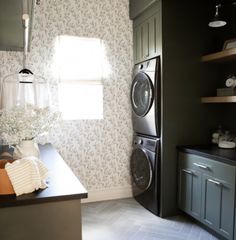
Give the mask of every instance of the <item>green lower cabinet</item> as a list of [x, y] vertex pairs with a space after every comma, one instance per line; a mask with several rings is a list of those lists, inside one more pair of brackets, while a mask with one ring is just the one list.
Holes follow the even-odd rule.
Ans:
[[179, 188], [178, 192], [179, 198], [178, 202], [179, 208], [199, 221], [215, 231], [226, 239], [232, 240], [236, 240], [236, 234], [234, 234], [235, 218], [235, 170], [235, 166], [233, 166], [195, 155], [179, 152]]
[[202, 222], [213, 229], [228, 239], [233, 239], [234, 207], [234, 195], [235, 189], [234, 191], [235, 186], [220, 179], [213, 178], [212, 176], [204, 175], [203, 173], [202, 182]]
[[180, 178], [179, 179], [179, 208], [192, 216], [197, 219], [200, 220], [201, 208], [201, 173], [189, 169], [181, 168], [179, 174]]

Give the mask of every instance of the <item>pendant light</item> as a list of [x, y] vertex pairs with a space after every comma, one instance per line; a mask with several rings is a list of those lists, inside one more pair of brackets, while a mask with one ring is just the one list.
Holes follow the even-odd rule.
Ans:
[[221, 4], [219, 4], [215, 6], [216, 9], [215, 14], [213, 20], [209, 22], [208, 26], [211, 27], [215, 28], [220, 27], [222, 27], [226, 25], [227, 24], [226, 21], [222, 20], [219, 15], [219, 9], [221, 6]]

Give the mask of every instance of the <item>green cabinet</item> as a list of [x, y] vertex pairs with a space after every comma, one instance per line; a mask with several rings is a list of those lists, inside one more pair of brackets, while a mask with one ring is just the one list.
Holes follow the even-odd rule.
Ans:
[[203, 157], [191, 154], [179, 152], [179, 208], [215, 231], [227, 239], [233, 239], [235, 194], [235, 167]]
[[235, 187], [235, 183], [228, 181], [223, 177], [214, 177], [210, 175], [203, 174], [202, 179], [202, 222], [208, 226], [218, 231], [220, 234], [228, 239], [233, 239], [234, 213], [234, 205]]
[[180, 175], [179, 182], [179, 205], [180, 209], [181, 209], [190, 215], [199, 220], [200, 220], [201, 208], [201, 173], [192, 169], [188, 167], [183, 166], [179, 171], [179, 177]]
[[133, 19], [135, 18], [148, 8], [154, 3], [158, 0], [130, 0], [129, 4], [130, 8], [130, 18]]
[[161, 27], [160, 10], [156, 7], [154, 13], [152, 8], [150, 12], [146, 12], [145, 14], [134, 20], [134, 29], [133, 33], [134, 33], [133, 37], [134, 47], [134, 59], [135, 63], [138, 63], [154, 57], [160, 55], [161, 51], [160, 43], [161, 39]]
[[[0, 3], [0, 50], [3, 51], [23, 51], [24, 43], [23, 45], [24, 34], [24, 30], [22, 20], [23, 5], [23, 1], [21, 0], [17, 1], [13, 0], [1, 0]], [[27, 0], [28, 4], [28, 11], [30, 19], [29, 24], [29, 38], [30, 40], [32, 25], [33, 13], [35, 2], [35, 0]]]

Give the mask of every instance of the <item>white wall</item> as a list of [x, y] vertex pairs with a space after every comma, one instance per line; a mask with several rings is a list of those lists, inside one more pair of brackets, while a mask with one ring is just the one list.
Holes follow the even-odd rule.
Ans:
[[[129, 0], [47, 0], [41, 2], [40, 6], [36, 5], [32, 36], [31, 49], [28, 58], [28, 66], [35, 74], [42, 75], [50, 81], [53, 82], [57, 80], [52, 73], [55, 38], [63, 34], [84, 37], [90, 37], [101, 38], [105, 44], [108, 60], [111, 67], [111, 74], [109, 78], [104, 81], [104, 120], [91, 120], [65, 121], [59, 130], [58, 128], [50, 137], [51, 141], [90, 193], [91, 191], [91, 200], [124, 197], [130, 195], [130, 186], [129, 159], [131, 152], [132, 137], [131, 108], [129, 98], [129, 94], [131, 82], [132, 66], [132, 23], [129, 19], [128, 12]], [[0, 77], [17, 72], [22, 68], [22, 53], [12, 52], [0, 52]], [[103, 193], [106, 193], [103, 198]]]

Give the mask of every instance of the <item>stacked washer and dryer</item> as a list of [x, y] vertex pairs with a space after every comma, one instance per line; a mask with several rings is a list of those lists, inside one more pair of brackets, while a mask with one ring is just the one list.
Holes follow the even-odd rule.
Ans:
[[160, 207], [160, 115], [161, 111], [160, 80], [160, 58], [158, 57], [138, 64], [134, 66], [134, 71], [133, 80], [131, 88], [131, 101], [133, 112], [132, 116], [134, 133], [133, 150], [131, 158], [130, 166], [132, 178], [132, 183], [133, 195], [136, 200], [147, 209], [156, 215], [159, 215]]

